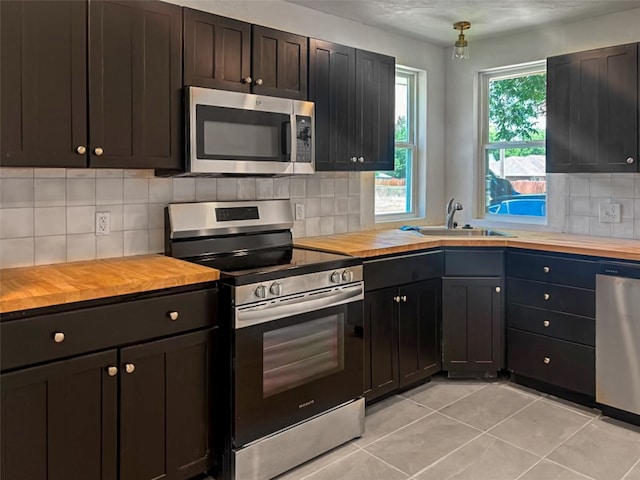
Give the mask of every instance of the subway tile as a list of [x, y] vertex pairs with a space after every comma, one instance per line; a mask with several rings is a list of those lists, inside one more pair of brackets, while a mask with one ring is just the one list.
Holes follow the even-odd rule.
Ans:
[[87, 234], [83, 234], [67, 235], [67, 261], [69, 262], [73, 261], [92, 260], [96, 258], [96, 236], [92, 233]]
[[569, 188], [570, 196], [590, 196], [590, 176], [587, 174], [575, 174], [569, 176]]
[[96, 177], [99, 178], [109, 178], [111, 179], [120, 178], [120, 179], [124, 177], [123, 169], [96, 169]]
[[96, 206], [80, 206], [78, 207], [68, 207], [66, 210], [66, 222], [67, 234], [95, 233], [95, 218]]
[[123, 241], [124, 235], [124, 231], [112, 231], [110, 235], [98, 236], [96, 238], [96, 258], [100, 259], [105, 258], [122, 257], [124, 252], [124, 245]]
[[273, 178], [273, 197], [276, 199], [290, 199], [290, 189], [291, 179], [288, 177]]
[[31, 266], [34, 265], [34, 240], [31, 236], [30, 238], [20, 238], [4, 239], [0, 240], [0, 268], [11, 268]]
[[256, 197], [254, 198], [261, 199], [273, 199], [274, 189], [274, 183], [273, 179], [269, 178], [258, 178], [256, 181]]
[[164, 228], [150, 228], [149, 231], [149, 253], [164, 253]]
[[216, 188], [217, 184], [217, 180], [214, 178], [196, 178], [196, 201], [215, 201], [217, 197], [217, 192]]
[[132, 204], [149, 203], [149, 179], [145, 178], [124, 178], [123, 183], [124, 188], [123, 203], [128, 204]]
[[34, 208], [4, 208], [0, 210], [0, 238], [17, 238], [32, 237], [34, 234]]
[[0, 181], [0, 208], [34, 207], [34, 180], [31, 178], [2, 178]]
[[600, 204], [611, 204], [611, 197], [590, 197], [590, 208], [589, 215], [592, 217], [599, 217]]
[[334, 217], [332, 216], [329, 216], [325, 217], [321, 217], [320, 220], [320, 225], [321, 235], [333, 235], [335, 230], [334, 221]]
[[335, 204], [334, 206], [335, 210], [334, 210], [336, 215], [345, 215], [349, 213], [349, 197], [335, 197]]
[[593, 197], [607, 197], [611, 196], [612, 178], [611, 174], [592, 174], [590, 178], [590, 195]]
[[123, 203], [124, 197], [124, 182], [122, 178], [96, 178], [96, 205], [109, 205]]
[[333, 197], [335, 194], [335, 179], [331, 178], [326, 179], [324, 178], [320, 180], [320, 195], [323, 197]]
[[132, 230], [124, 232], [124, 256], [147, 254], [149, 251], [148, 230]]
[[308, 176], [306, 183], [306, 197], [320, 196], [321, 192], [321, 178], [314, 176]]
[[237, 184], [237, 200], [253, 200], [257, 198], [257, 180], [254, 178], [240, 178], [236, 180]]
[[34, 206], [38, 207], [53, 206], [62, 206], [66, 205], [66, 178], [36, 178], [34, 181]]
[[290, 186], [290, 196], [293, 198], [306, 197], [306, 185], [307, 181], [305, 177], [299, 178], [301, 177], [295, 177], [291, 179]]
[[349, 195], [359, 195], [361, 190], [360, 185], [360, 179], [359, 174], [354, 174], [358, 176], [351, 178], [350, 176], [349, 181]]
[[349, 199], [349, 213], [352, 214], [359, 214], [360, 212], [360, 197], [358, 196], [350, 196]]
[[306, 231], [306, 236], [311, 237], [319, 236], [321, 234], [320, 217], [316, 217], [314, 218], [307, 218], [305, 227]]
[[633, 177], [626, 174], [612, 174], [611, 195], [620, 198], [633, 198], [634, 196], [635, 182]]
[[302, 238], [306, 236], [306, 224], [304, 220], [300, 221], [295, 221], [294, 224], [292, 231], [293, 238]]
[[44, 236], [61, 235], [66, 234], [66, 207], [36, 207], [34, 211], [35, 236]]
[[591, 209], [590, 206], [590, 197], [570, 197], [570, 214], [575, 215], [590, 216]]
[[132, 230], [145, 230], [149, 228], [149, 204], [132, 204], [130, 205], [124, 205], [123, 210], [123, 228], [125, 231]]
[[154, 170], [144, 169], [124, 169], [123, 174], [124, 178], [129, 178], [146, 179], [153, 178]]
[[312, 218], [319, 217], [321, 213], [321, 199], [318, 197], [314, 197], [310, 198], [308, 196], [305, 200], [305, 212], [306, 218]]
[[590, 217], [586, 216], [570, 216], [569, 219], [569, 233], [576, 234], [585, 235], [589, 235], [589, 227]]
[[79, 179], [94, 178], [96, 177], [96, 169], [82, 168], [70, 168], [66, 170], [66, 177], [69, 178]]
[[66, 261], [66, 235], [57, 235], [55, 236], [51, 236], [35, 237], [35, 265], [43, 265], [48, 264], [61, 263]]
[[634, 198], [640, 198], [640, 174], [636, 174], [635, 177], [635, 189]]
[[321, 199], [321, 207], [320, 216], [325, 217], [329, 216], [333, 216], [335, 212], [335, 199], [332, 197], [325, 197]]
[[111, 232], [123, 230], [123, 205], [119, 204], [117, 205], [102, 205], [96, 208], [96, 212], [110, 212]]
[[338, 196], [348, 196], [349, 194], [349, 182], [348, 178], [337, 178], [339, 179], [335, 179], [335, 195]]
[[66, 201], [67, 205], [77, 206], [90, 205], [95, 205], [96, 183], [96, 178], [68, 178], [66, 182]]
[[164, 216], [165, 204], [148, 204], [149, 212], [149, 229], [158, 228], [164, 228]]
[[631, 198], [612, 198], [610, 203], [615, 203], [620, 204], [621, 208], [621, 219], [632, 219], [634, 216], [634, 200]]
[[38, 179], [38, 178], [42, 179], [49, 178], [66, 178], [66, 168], [35, 168], [34, 171], [34, 178]]
[[348, 215], [336, 215], [334, 218], [334, 233], [337, 234], [344, 233], [348, 232]]
[[599, 218], [593, 217], [590, 218], [589, 233], [590, 235], [594, 236], [611, 237], [611, 223], [600, 223]]
[[9, 167], [0, 167], [0, 178], [34, 178], [34, 168]]
[[[633, 218], [628, 220], [625, 220], [621, 223], [615, 223], [611, 224], [611, 237], [618, 238], [622, 238], [633, 239], [634, 235], [634, 222]], [[640, 219], [635, 221], [640, 223]]]
[[149, 203], [168, 203], [172, 201], [173, 195], [173, 179], [169, 178], [151, 178], [149, 181]]
[[352, 214], [348, 215], [348, 231], [351, 232], [357, 232], [361, 230], [361, 220], [360, 215], [350, 215]]
[[173, 202], [191, 202], [195, 201], [195, 178], [173, 178]]
[[237, 200], [237, 183], [236, 179], [232, 178], [219, 178], [216, 185], [217, 197], [218, 201], [232, 201]]

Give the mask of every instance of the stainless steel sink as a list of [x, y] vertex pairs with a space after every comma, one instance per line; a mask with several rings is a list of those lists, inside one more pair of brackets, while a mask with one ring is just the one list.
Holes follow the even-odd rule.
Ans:
[[513, 235], [491, 229], [478, 228], [466, 229], [459, 228], [457, 229], [435, 228], [424, 227], [416, 230], [416, 232], [424, 236], [448, 236], [463, 237], [467, 236], [472, 237], [515, 237]]

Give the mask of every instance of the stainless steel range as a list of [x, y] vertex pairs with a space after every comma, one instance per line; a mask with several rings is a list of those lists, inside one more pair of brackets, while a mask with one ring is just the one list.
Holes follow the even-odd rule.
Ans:
[[230, 394], [221, 407], [232, 420], [227, 427], [224, 466], [221, 477], [242, 480], [268, 480], [364, 432], [363, 370], [363, 301], [362, 261], [358, 258], [294, 248], [290, 229], [293, 224], [291, 203], [287, 200], [172, 204], [167, 207], [166, 226], [166, 254], [221, 270], [220, 292], [223, 309], [219, 321], [224, 336], [220, 347], [228, 346], [228, 369], [219, 382]]

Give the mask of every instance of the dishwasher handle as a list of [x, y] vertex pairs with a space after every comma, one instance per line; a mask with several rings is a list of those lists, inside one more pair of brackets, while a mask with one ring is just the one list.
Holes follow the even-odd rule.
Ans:
[[602, 275], [614, 276], [635, 279], [640, 279], [640, 263], [610, 262], [604, 262], [600, 264], [597, 274]]

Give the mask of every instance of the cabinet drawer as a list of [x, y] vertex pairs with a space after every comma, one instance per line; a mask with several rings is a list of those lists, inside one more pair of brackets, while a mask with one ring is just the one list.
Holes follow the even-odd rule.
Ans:
[[504, 252], [502, 249], [496, 250], [483, 250], [466, 249], [462, 250], [445, 250], [445, 276], [502, 276], [504, 273]]
[[444, 255], [442, 251], [435, 251], [417, 254], [401, 256], [365, 261], [363, 267], [365, 287], [365, 291], [369, 291], [434, 278], [442, 277], [444, 266]]
[[507, 325], [510, 327], [556, 338], [583, 344], [590, 346], [595, 346], [595, 319], [546, 310], [518, 304], [507, 304]]
[[[0, 362], [3, 370], [116, 346], [169, 335], [215, 324], [216, 317], [217, 297], [215, 288], [195, 292], [181, 293], [94, 307], [0, 323]], [[169, 315], [173, 312], [177, 313], [177, 317], [174, 321]]]
[[530, 280], [547, 282], [590, 289], [595, 289], [596, 263], [591, 261], [544, 255], [507, 252], [507, 276]]
[[588, 317], [595, 317], [595, 291], [579, 288], [562, 286], [558, 285], [511, 278], [507, 278], [507, 298], [509, 303], [516, 303], [544, 309], [567, 313]]
[[595, 349], [586, 346], [508, 328], [507, 337], [507, 357], [508, 369], [515, 373], [562, 387], [577, 392], [586, 394], [591, 396], [595, 395]]

